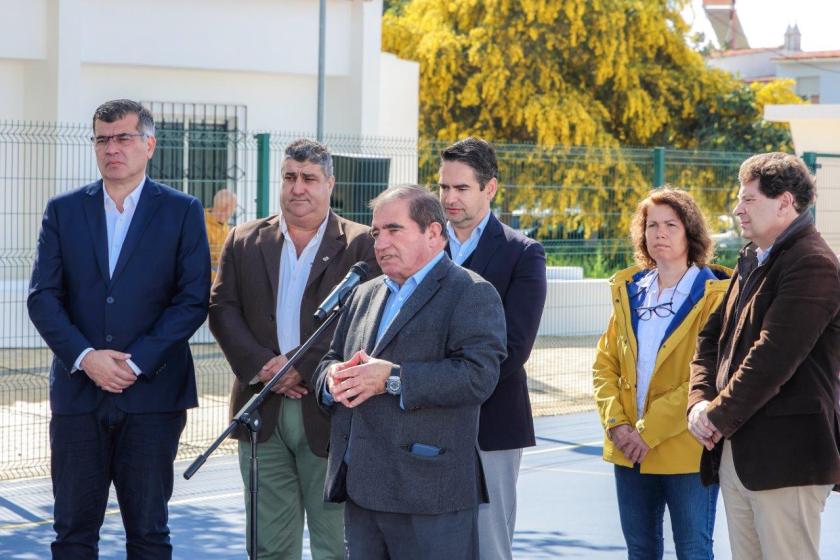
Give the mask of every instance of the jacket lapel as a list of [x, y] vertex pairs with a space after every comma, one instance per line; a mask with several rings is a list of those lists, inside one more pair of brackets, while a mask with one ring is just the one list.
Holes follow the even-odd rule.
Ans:
[[326, 271], [329, 265], [342, 250], [346, 245], [343, 229], [337, 216], [330, 210], [327, 223], [322, 241], [314, 259], [307, 281], [307, 289]]
[[279, 216], [275, 216], [268, 220], [267, 225], [260, 229], [257, 240], [257, 244], [261, 253], [271, 288], [272, 305], [271, 309], [276, 309], [277, 303], [277, 297], [279, 286], [279, 269], [284, 239], [280, 230]]
[[105, 222], [104, 201], [102, 192], [103, 184], [101, 180], [89, 186], [86, 190], [87, 197], [83, 200], [83, 205], [92, 240], [96, 262], [106, 285], [110, 285], [111, 280], [109, 272], [108, 260], [107, 231]]
[[467, 268], [483, 276], [490, 261], [504, 241], [504, 232], [499, 220], [491, 213], [486, 226], [472, 255], [472, 257]]
[[384, 313], [385, 306], [390, 292], [383, 279], [378, 279], [379, 285], [372, 296], [367, 315], [368, 319], [365, 321], [363, 337], [361, 340], [365, 341], [365, 350], [368, 355], [373, 355], [376, 338], [380, 322]]
[[379, 354], [401, 330], [406, 323], [425, 305], [440, 288], [440, 280], [445, 277], [449, 269], [454, 264], [447, 258], [443, 258], [429, 273], [404, 304], [383, 335], [381, 339], [375, 346], [370, 356], [375, 356]]
[[133, 216], [114, 271], [112, 282], [116, 283], [139, 242], [151, 219], [156, 214], [161, 198], [162, 191], [158, 184], [148, 179], [145, 183]]

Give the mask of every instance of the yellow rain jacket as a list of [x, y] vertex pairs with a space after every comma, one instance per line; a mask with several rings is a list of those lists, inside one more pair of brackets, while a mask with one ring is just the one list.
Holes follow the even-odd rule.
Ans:
[[636, 402], [636, 383], [637, 343], [633, 325], [631, 298], [638, 291], [636, 284], [648, 271], [635, 266], [617, 273], [610, 280], [613, 311], [606, 331], [599, 341], [593, 371], [594, 394], [602, 425], [606, 431], [602, 458], [615, 464], [632, 467], [631, 463], [606, 435], [607, 429], [624, 424], [634, 426], [650, 449], [641, 464], [641, 474], [681, 474], [699, 472], [702, 446], [688, 431], [686, 416], [690, 363], [693, 357], [698, 336], [710, 315], [722, 301], [732, 273], [730, 269], [714, 264], [701, 269], [685, 303], [673, 318], [674, 323], [660, 346], [647, 395], [643, 419], [639, 419]]

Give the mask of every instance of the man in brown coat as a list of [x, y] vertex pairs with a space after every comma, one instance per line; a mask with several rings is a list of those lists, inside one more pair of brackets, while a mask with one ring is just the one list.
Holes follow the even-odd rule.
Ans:
[[741, 165], [739, 200], [734, 212], [740, 223], [743, 237], [751, 241], [742, 251], [734, 278], [725, 300], [700, 334], [697, 351], [692, 363], [688, 413], [690, 431], [706, 446], [700, 470], [707, 482], [719, 478], [725, 506], [733, 559], [819, 559], [820, 514], [833, 485], [840, 482], [840, 409], [838, 402], [840, 362], [840, 268], [837, 258], [815, 228], [811, 207], [815, 199], [814, 184], [803, 162], [791, 154], [771, 153], [751, 157]]
[[[312, 313], [356, 261], [367, 261], [371, 278], [379, 274], [368, 227], [340, 218], [330, 211], [329, 203], [334, 181], [332, 159], [325, 146], [308, 140], [298, 140], [287, 147], [282, 166], [281, 210], [278, 215], [237, 226], [229, 234], [222, 251], [217, 278], [211, 290], [210, 327], [235, 375], [231, 395], [231, 415], [238, 411], [276, 373], [317, 328]], [[299, 559], [302, 555], [302, 536], [305, 512], [310, 534], [311, 550], [314, 560], [344, 558], [343, 509], [340, 504], [324, 504], [323, 495], [330, 421], [316, 403], [313, 392], [315, 367], [329, 348], [332, 329], [317, 342], [274, 388], [260, 409], [263, 424], [259, 432], [260, 488], [258, 511], [258, 553], [260, 559]], [[244, 482], [247, 488], [250, 447], [246, 431], [238, 432], [240, 464]], [[246, 490], [246, 511], [250, 512], [248, 494]]]

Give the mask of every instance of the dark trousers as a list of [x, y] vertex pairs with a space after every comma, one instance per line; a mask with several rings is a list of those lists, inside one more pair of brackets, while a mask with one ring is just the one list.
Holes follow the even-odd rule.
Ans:
[[345, 535], [348, 560], [431, 560], [435, 559], [458, 560], [479, 560], [478, 538], [478, 508], [435, 515], [403, 514], [373, 511], [361, 507], [348, 499], [345, 505]]
[[60, 560], [94, 559], [98, 557], [99, 531], [104, 519], [110, 485], [114, 483], [126, 534], [127, 560], [170, 559], [172, 555], [168, 525], [168, 504], [173, 488], [173, 462], [177, 451], [178, 441], [186, 420], [186, 412], [127, 414], [117, 408], [112, 397], [108, 394], [93, 413], [78, 415], [53, 415], [50, 422], [51, 470], [55, 504], [54, 511], [56, 538], [51, 547], [53, 558]]

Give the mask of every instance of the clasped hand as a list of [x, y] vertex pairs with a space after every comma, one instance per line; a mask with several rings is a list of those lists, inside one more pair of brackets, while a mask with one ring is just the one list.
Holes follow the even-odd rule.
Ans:
[[688, 417], [688, 428], [691, 434], [708, 450], [712, 450], [722, 437], [722, 434], [709, 419], [706, 410], [710, 403], [709, 401], [700, 401], [691, 408]]
[[[299, 373], [295, 368], [291, 368], [271, 389], [272, 392], [294, 399], [300, 399], [308, 393], [308, 389]], [[272, 358], [262, 367], [258, 373], [258, 377], [262, 383], [267, 384], [274, 376], [288, 361], [287, 357], [281, 354]]]
[[624, 424], [610, 429], [609, 432], [610, 438], [614, 444], [625, 456], [632, 463], [641, 463], [644, 459], [650, 449], [641, 437], [638, 431], [628, 425]]
[[80, 367], [93, 382], [104, 391], [115, 393], [121, 393], [137, 381], [137, 376], [127, 362], [132, 355], [110, 349], [94, 350], [87, 353], [80, 363]]
[[363, 350], [359, 350], [347, 361], [331, 365], [327, 374], [327, 386], [335, 401], [349, 408], [358, 406], [373, 396], [385, 393], [385, 382], [389, 375], [393, 364], [388, 361], [371, 357]]

